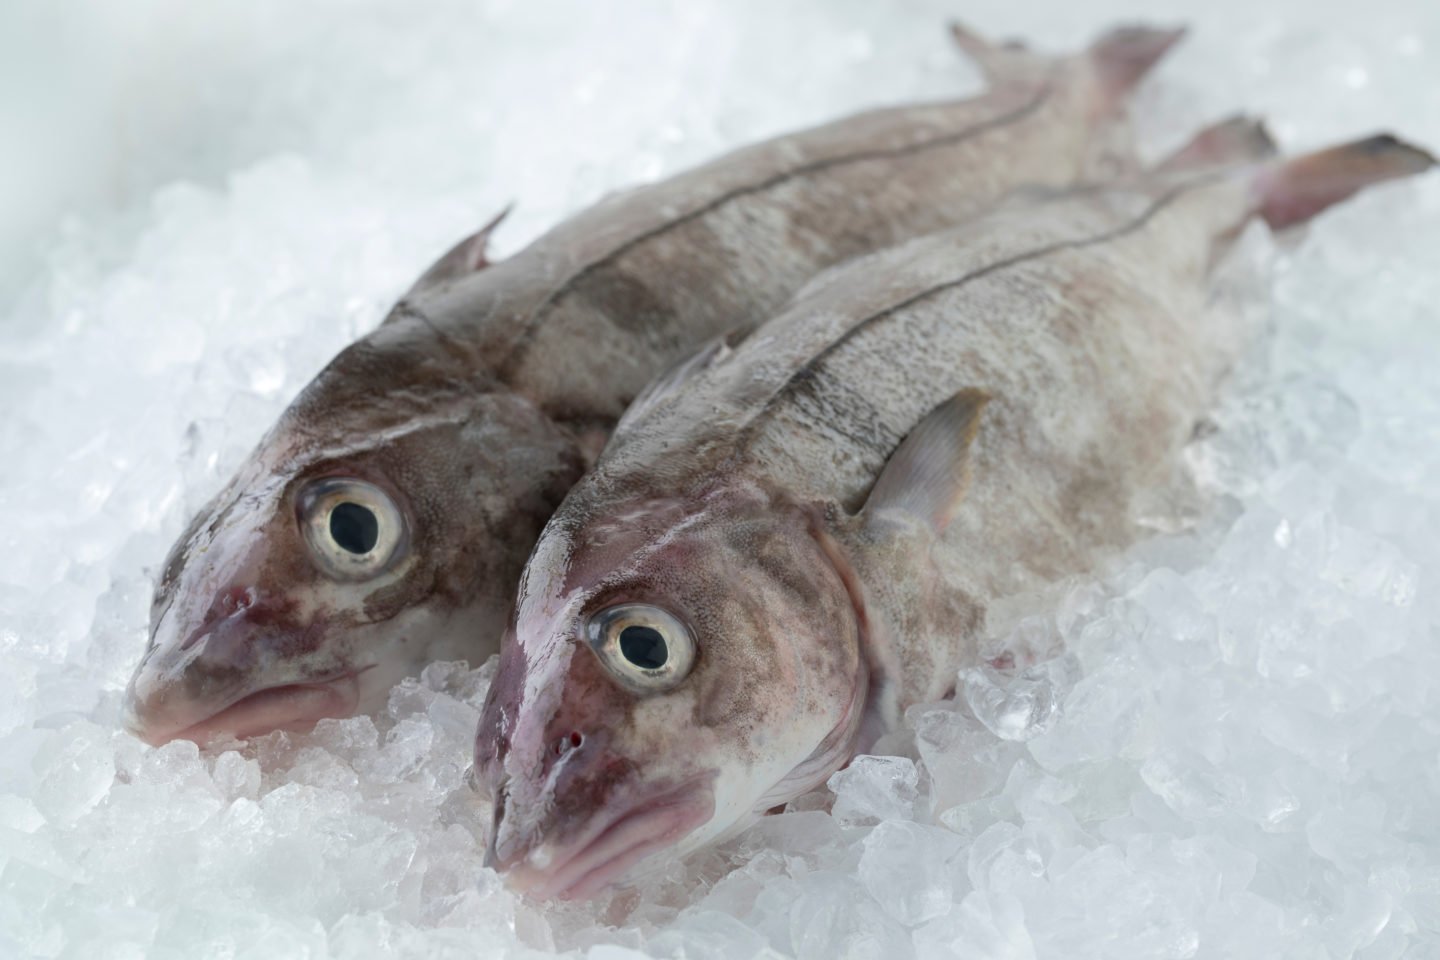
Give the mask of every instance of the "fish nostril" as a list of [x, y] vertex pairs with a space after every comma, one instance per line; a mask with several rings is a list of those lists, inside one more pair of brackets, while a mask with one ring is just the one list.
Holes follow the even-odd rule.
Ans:
[[553, 752], [558, 758], [580, 748], [584, 742], [584, 735], [578, 731], [572, 731], [557, 739], [552, 746]]
[[222, 593], [216, 605], [218, 614], [222, 617], [230, 616], [242, 612], [256, 603], [257, 596], [254, 587], [237, 587], [230, 587]]
[[187, 650], [192, 647], [201, 639], [212, 633], [218, 625], [239, 616], [257, 604], [259, 597], [258, 591], [253, 587], [232, 586], [225, 589], [218, 594], [206, 612], [201, 622], [186, 638], [180, 646], [180, 650]]

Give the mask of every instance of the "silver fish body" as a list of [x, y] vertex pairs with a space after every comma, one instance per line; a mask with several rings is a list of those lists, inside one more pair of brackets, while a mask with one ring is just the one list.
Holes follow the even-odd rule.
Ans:
[[489, 227], [442, 257], [374, 332], [345, 350], [302, 392], [233, 481], [201, 512], [173, 549], [156, 592], [150, 645], [129, 689], [129, 725], [149, 741], [249, 734], [378, 707], [395, 681], [435, 659], [482, 659], [497, 648], [522, 565], [546, 519], [648, 380], [710, 338], [767, 316], [818, 270], [886, 244], [961, 221], [1020, 183], [1069, 184], [1098, 162], [1113, 162], [1124, 94], [1177, 37], [1174, 32], [1131, 30], [1108, 35], [1083, 55], [1051, 61], [961, 38], [995, 74], [992, 92], [967, 101], [879, 110], [748, 148], [672, 179], [610, 198], [567, 221], [506, 261], [490, 264], [484, 254]]
[[[1278, 227], [1302, 220], [1368, 183], [1427, 169], [1430, 157], [1383, 136], [1305, 158], [1238, 171], [1183, 172], [1009, 207], [959, 228], [854, 261], [816, 280], [788, 308], [736, 347], [711, 350], [683, 382], [626, 419], [592, 472], [572, 490], [544, 532], [523, 577], [515, 627], [477, 732], [477, 780], [496, 805], [491, 857], [517, 887], [538, 896], [588, 897], [660, 850], [682, 854], [712, 842], [818, 783], [899, 720], [905, 706], [950, 694], [958, 668], [975, 660], [989, 603], [1014, 591], [1081, 571], [1137, 536], [1139, 506], [1172, 478], [1178, 454], [1247, 336], [1204, 310], [1206, 274], [1239, 228], [1257, 213]], [[650, 816], [654, 835], [634, 827]]]

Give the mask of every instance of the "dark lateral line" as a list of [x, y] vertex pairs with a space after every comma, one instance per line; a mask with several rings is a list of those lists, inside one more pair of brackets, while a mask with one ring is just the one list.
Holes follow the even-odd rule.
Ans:
[[1057, 242], [986, 265], [958, 278], [928, 287], [885, 309], [862, 318], [800, 367], [768, 398], [742, 430], [736, 444], [737, 453], [748, 448], [761, 421], [774, 412], [777, 403], [803, 384], [813, 382], [819, 365], [863, 331], [921, 301], [940, 293], [961, 287], [998, 271], [1061, 251], [1105, 244], [1142, 228], [1156, 215], [1183, 194], [1196, 187], [1213, 182], [1218, 177], [1204, 177], [1177, 186], [1157, 200], [1136, 219], [1112, 230], [1083, 239]]
[[573, 274], [548, 294], [526, 319], [525, 329], [500, 366], [510, 370], [533, 339], [543, 313], [554, 303], [565, 296], [584, 278], [618, 259], [633, 249], [680, 226], [697, 219], [741, 197], [762, 193], [793, 179], [836, 167], [871, 160], [902, 157], [956, 144], [1017, 122], [1040, 108], [1054, 91], [1053, 72], [1031, 100], [1015, 110], [954, 133], [916, 144], [886, 149], [874, 149], [820, 159], [784, 172], [758, 183], [736, 188], [689, 212], [635, 237]]

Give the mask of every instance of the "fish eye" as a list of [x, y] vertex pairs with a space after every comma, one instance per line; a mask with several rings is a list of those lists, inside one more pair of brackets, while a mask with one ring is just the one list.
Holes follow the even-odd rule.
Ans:
[[589, 617], [586, 629], [589, 646], [618, 684], [625, 689], [639, 696], [672, 690], [687, 676], [693, 664], [696, 650], [693, 634], [687, 626], [671, 613], [653, 605], [633, 603], [610, 606]]
[[359, 480], [343, 478], [325, 478], [309, 484], [301, 493], [298, 500], [299, 520], [313, 558], [324, 573], [338, 580], [365, 580], [384, 572], [401, 552], [407, 533], [403, 517], [391, 498], [375, 485]]

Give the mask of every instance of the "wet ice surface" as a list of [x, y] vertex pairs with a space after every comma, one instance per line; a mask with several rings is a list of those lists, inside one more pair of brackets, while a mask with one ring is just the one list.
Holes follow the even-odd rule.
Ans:
[[[120, 690], [143, 646], [149, 587], [167, 545], [305, 381], [338, 348], [371, 325], [430, 258], [512, 198], [520, 205], [499, 239], [503, 253], [610, 187], [666, 173], [749, 139], [874, 103], [974, 90], [977, 78], [948, 52], [936, 24], [958, 10], [980, 28], [1071, 46], [1123, 11], [1117, 3], [1042, 6], [814, 3], [583, 4], [251, 4], [204, 20], [175, 2], [140, 5], [132, 23], [94, 9], [67, 27], [84, 129], [66, 132], [62, 182], [31, 282], [6, 290], [0, 354], [0, 957], [516, 956], [565, 950], [603, 960], [648, 956], [1112, 957], [1440, 957], [1440, 502], [1439, 177], [1375, 192], [1276, 252], [1252, 236], [1247, 262], [1273, 261], [1272, 280], [1239, 288], [1274, 333], [1247, 361], [1190, 460], [1216, 492], [1196, 533], [1143, 543], [1111, 572], [1008, 611], [1000, 640], [1025, 653], [1065, 652], [1024, 672], [967, 671], [954, 702], [917, 708], [883, 747], [741, 838], [598, 904], [542, 910], [512, 899], [482, 866], [463, 775], [489, 670], [439, 664], [394, 694], [387, 712], [203, 755], [184, 742], [153, 751], [116, 730]], [[1440, 7], [1394, 1], [1328, 9], [1295, 1], [1263, 10], [1237, 2], [1151, 5], [1150, 17], [1189, 20], [1196, 31], [1141, 99], [1145, 141], [1164, 147], [1202, 119], [1244, 106], [1268, 113], [1281, 140], [1302, 146], [1386, 126], [1440, 146]]]

